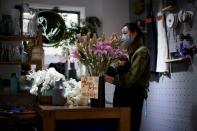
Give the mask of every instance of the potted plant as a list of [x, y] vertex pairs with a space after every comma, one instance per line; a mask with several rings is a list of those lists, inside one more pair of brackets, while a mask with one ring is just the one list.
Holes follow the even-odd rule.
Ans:
[[[65, 80], [65, 76], [56, 71], [55, 68], [48, 68], [50, 69], [43, 70], [39, 70], [36, 72], [32, 72], [29, 74], [25, 76], [27, 76], [27, 80], [32, 81], [32, 85], [30, 90], [30, 94], [36, 95], [38, 99], [41, 104], [51, 104], [52, 102], [52, 97], [53, 89], [54, 89], [57, 82], [61, 80]], [[42, 101], [43, 100], [45, 101]]]

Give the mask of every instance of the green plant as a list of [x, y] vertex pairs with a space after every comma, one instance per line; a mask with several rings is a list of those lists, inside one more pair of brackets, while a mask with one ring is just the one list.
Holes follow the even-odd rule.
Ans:
[[65, 28], [64, 34], [62, 38], [62, 41], [55, 44], [54, 43], [54, 47], [64, 46], [70, 44], [75, 44], [76, 36], [77, 34], [86, 35], [87, 35], [88, 31], [89, 32], [92, 34], [96, 33], [97, 35], [98, 31], [98, 28], [100, 28], [102, 24], [102, 22], [95, 16], [88, 16], [90, 17], [86, 17], [85, 20], [81, 20], [82, 26], [79, 26], [81, 25], [75, 23], [71, 23], [71, 27], [69, 27]]
[[[101, 27], [101, 23], [102, 24], [100, 20], [96, 17], [94, 16], [89, 16], [91, 17], [86, 17], [85, 22], [84, 20], [85, 24], [84, 22], [85, 28], [86, 28], [88, 32], [95, 33], [97, 34], [99, 32], [97, 32], [99, 27]], [[85, 36], [87, 33], [86, 31], [86, 33]]]

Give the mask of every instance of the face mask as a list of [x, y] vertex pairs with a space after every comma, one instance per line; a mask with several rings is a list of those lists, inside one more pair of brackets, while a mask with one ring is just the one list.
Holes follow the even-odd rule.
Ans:
[[123, 40], [126, 45], [130, 45], [132, 42], [132, 38], [128, 35], [130, 34], [123, 34], [122, 37]]

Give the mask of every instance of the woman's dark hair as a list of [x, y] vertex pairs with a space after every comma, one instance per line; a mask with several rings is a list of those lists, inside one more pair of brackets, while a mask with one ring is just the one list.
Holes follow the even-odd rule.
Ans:
[[138, 35], [142, 35], [142, 33], [140, 29], [136, 23], [133, 23], [129, 22], [131, 23], [127, 23], [123, 26], [127, 26], [129, 30], [129, 31], [133, 32], [137, 32]]
[[131, 23], [127, 23], [123, 26], [127, 26], [129, 30], [129, 31], [134, 32], [138, 33], [137, 34], [137, 35], [134, 40], [133, 42], [136, 43], [137, 48], [138, 47], [142, 45], [144, 45], [144, 35], [136, 23], [135, 23], [129, 22]]

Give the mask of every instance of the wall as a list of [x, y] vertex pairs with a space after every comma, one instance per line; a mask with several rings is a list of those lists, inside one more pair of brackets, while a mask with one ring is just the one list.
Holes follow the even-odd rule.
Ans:
[[[85, 15], [88, 16], [97, 16], [102, 22], [102, 26], [99, 30], [99, 35], [103, 32], [105, 32], [108, 37], [112, 32], [120, 33], [120, 29], [124, 23], [129, 21], [129, 0], [81, 0], [55, 0], [41, 0], [43, 1], [37, 0], [9, 0], [3, 1], [5, 0], [0, 0], [0, 14], [15, 14], [12, 9], [13, 9], [15, 5], [18, 5], [22, 3], [39, 4], [46, 5], [63, 6], [80, 7], [84, 7], [85, 9]], [[4, 66], [0, 65], [1, 70], [8, 71], [9, 69]], [[9, 74], [6, 74], [6, 76], [9, 76]], [[1, 72], [0, 74], [1, 76]]]
[[[195, 55], [192, 64], [190, 62], [174, 63], [171, 64], [171, 72], [168, 77], [160, 74], [153, 75], [151, 80], [149, 90], [150, 88], [148, 100], [144, 103], [142, 120], [141, 131], [196, 131], [197, 129], [196, 120], [197, 122], [197, 87], [196, 89], [197, 81], [196, 82], [197, 74], [197, 55]], [[168, 36], [169, 42], [169, 48], [170, 52], [175, 51], [176, 43], [175, 39], [176, 35], [182, 32], [185, 34], [190, 33], [194, 38], [195, 45], [197, 45], [197, 37], [196, 39], [197, 31], [197, 17], [195, 14], [194, 19], [193, 25], [191, 28], [187, 23], [181, 24], [180, 23], [176, 29], [167, 29]], [[179, 10], [182, 9], [194, 11], [197, 7], [197, 0], [192, 3], [187, 3], [187, 0], [177, 1], [177, 9], [174, 10], [173, 13], [178, 13]], [[160, 8], [161, 0], [157, 1], [158, 0], [153, 0], [153, 6], [154, 14], [156, 14]], [[130, 16], [132, 21], [134, 21], [137, 19], [144, 19], [146, 15], [145, 11], [142, 15], [136, 15], [132, 12]], [[165, 12], [166, 16], [169, 12]]]
[[129, 12], [130, 14], [129, 7], [129, 1], [127, 0], [103, 0], [102, 6], [103, 10], [102, 14], [103, 22], [103, 32], [104, 32], [108, 35], [109, 35], [113, 32], [120, 34], [120, 31], [123, 25], [127, 22], [129, 22]]
[[[144, 0], [144, 7], [145, 9], [143, 13], [136, 15], [134, 12], [133, 6], [132, 5], [134, 1], [138, 1], [136, 0], [130, 0], [130, 4], [129, 9], [130, 7], [129, 11], [130, 9], [130, 21], [132, 22], [136, 22], [136, 20], [141, 19], [145, 19], [147, 15], [148, 9], [149, 4], [150, 6], [150, 2], [151, 0]], [[163, 0], [152, 0], [152, 6], [153, 8], [152, 7], [153, 13], [155, 13], [161, 8], [161, 4], [162, 2], [161, 1]]]
[[43, 1], [37, 0], [14, 0], [16, 1], [10, 0], [6, 0], [6, 2], [2, 0], [0, 0], [0, 14], [10, 14], [11, 12], [10, 8], [11, 10], [14, 6], [14, 5], [22, 3], [37, 3], [50, 5], [73, 6], [85, 7], [85, 12], [86, 16], [97, 16], [101, 20], [103, 24], [101, 29], [99, 30], [100, 34], [101, 32], [105, 32], [108, 36], [109, 35], [113, 32], [120, 32], [120, 28], [124, 23], [129, 21], [129, 0], [83, 0], [71, 0], [73, 1], [67, 0], [57, 0], [59, 1], [51, 0], [41, 0]]

